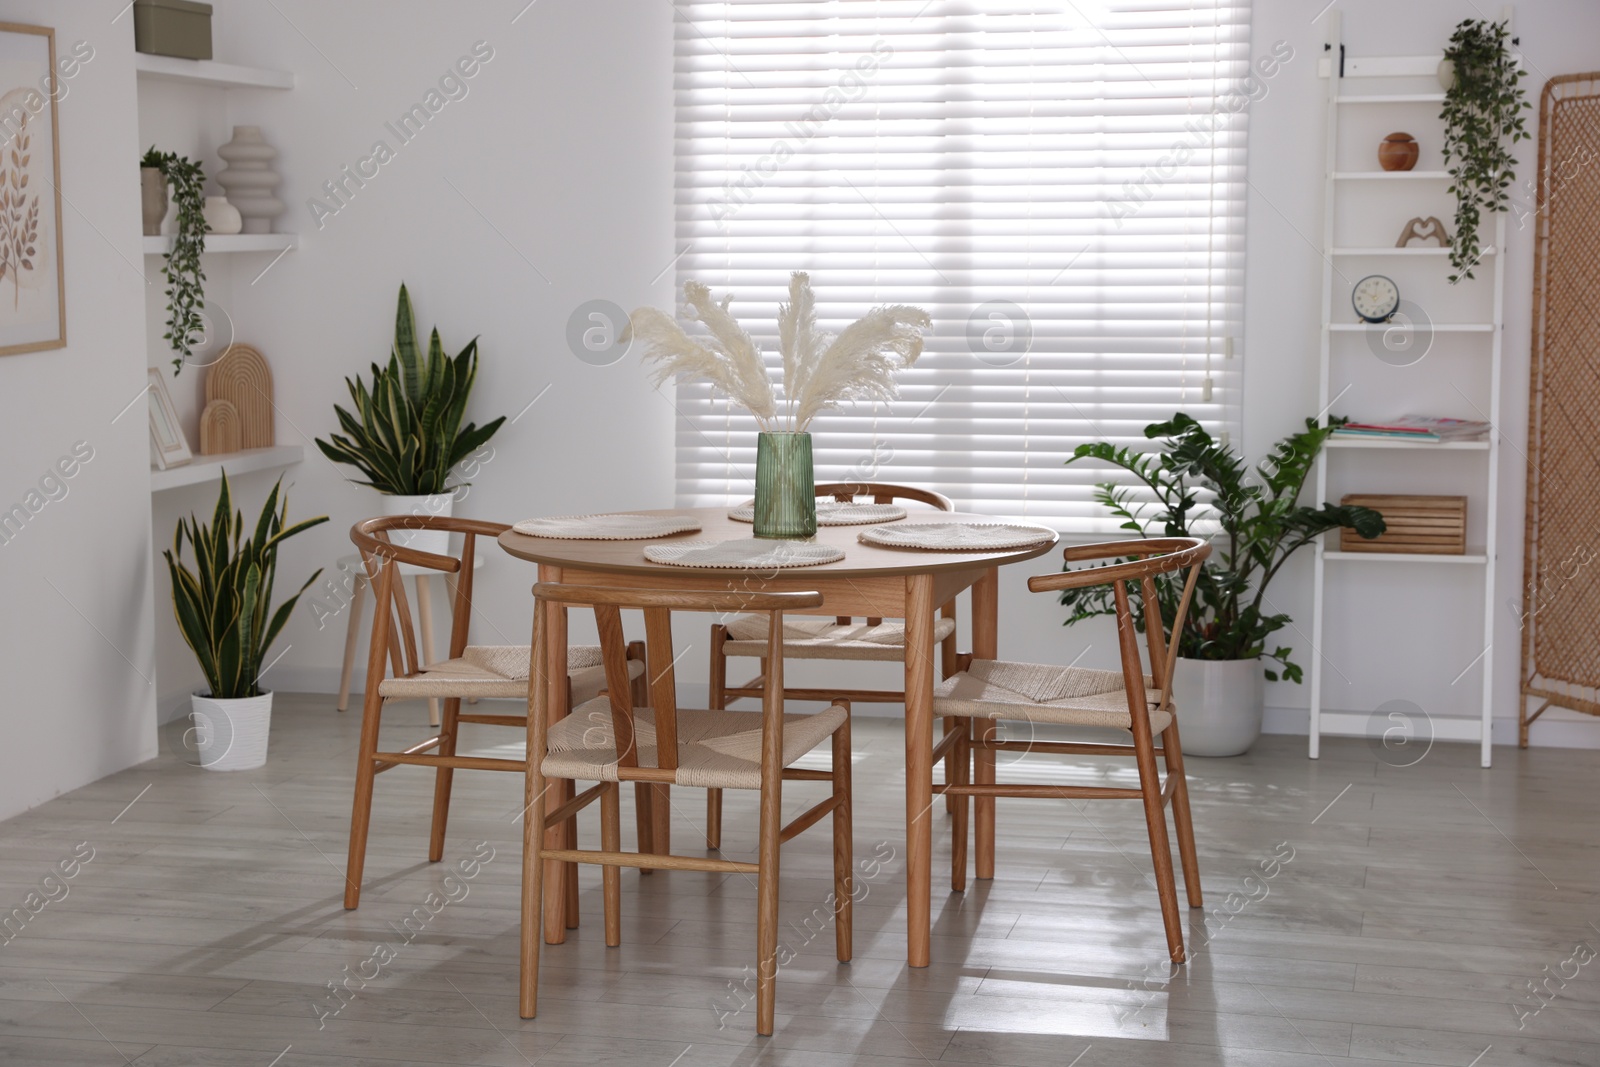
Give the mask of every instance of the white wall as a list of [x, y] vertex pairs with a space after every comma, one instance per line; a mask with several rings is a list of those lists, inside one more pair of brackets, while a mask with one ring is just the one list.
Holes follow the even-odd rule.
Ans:
[[[380, 511], [376, 493], [345, 481], [356, 472], [327, 462], [311, 442], [337, 428], [332, 405], [349, 403], [343, 379], [388, 358], [397, 288], [406, 281], [423, 331], [437, 324], [451, 354], [478, 334], [482, 361], [469, 419], [523, 415], [491, 441], [494, 453], [456, 514], [507, 521], [538, 514], [671, 505], [673, 409], [649, 385], [635, 357], [605, 368], [584, 364], [564, 339], [569, 315], [586, 300], [607, 299], [625, 308], [672, 301], [671, 7], [655, 3], [599, 4], [543, 0], [518, 15], [519, 3], [322, 3], [288, 0], [272, 5], [218, 0], [214, 21], [216, 58], [296, 72], [293, 92], [230, 92], [221, 104], [146, 95], [143, 128], [187, 142], [213, 172], [230, 123], [256, 123], [280, 150], [281, 197], [289, 206], [277, 228], [300, 233], [301, 244], [255, 281], [271, 256], [207, 257], [210, 300], [274, 366], [279, 443], [305, 443], [308, 458], [289, 472], [292, 516], [331, 515], [331, 522], [287, 543], [279, 588], [351, 552], [350, 524]], [[264, 680], [277, 690], [334, 690], [348, 616], [319, 621], [307, 599], [274, 654], [289, 649]], [[491, 548], [479, 579], [477, 642], [526, 643], [534, 569]], [[386, 130], [478, 42], [493, 54], [408, 145]], [[319, 226], [306, 203], [347, 165], [354, 167], [381, 137], [396, 149], [394, 158]], [[176, 715], [198, 674], [166, 614], [158, 620], [163, 716]], [[161, 540], [180, 513], [209, 506], [214, 486], [162, 495], [154, 519]], [[258, 473], [238, 480], [246, 508], [259, 507], [273, 476]], [[186, 370], [181, 389], [192, 435], [200, 375]], [[168, 105], [202, 125], [201, 133], [175, 128]]]
[[0, 7], [0, 20], [55, 27], [58, 56], [87, 41], [94, 55], [66, 84], [59, 115], [68, 347], [0, 359], [0, 508], [22, 502], [40, 479], [81, 440], [94, 454], [66, 483], [67, 495], [43, 507], [0, 552], [0, 669], [5, 679], [0, 712], [7, 738], [0, 760], [0, 819], [149, 757], [156, 752], [154, 643], [148, 621], [156, 609], [152, 594], [146, 411], [137, 401], [145, 384], [136, 125], [130, 19], [111, 22], [120, 4], [9, 0]]

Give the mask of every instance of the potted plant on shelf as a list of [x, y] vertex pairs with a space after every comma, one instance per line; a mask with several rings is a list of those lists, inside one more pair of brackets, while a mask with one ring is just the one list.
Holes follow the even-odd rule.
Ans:
[[710, 335], [702, 341], [690, 338], [670, 314], [654, 308], [639, 308], [630, 315], [631, 334], [646, 344], [644, 359], [658, 362], [657, 384], [670, 378], [701, 378], [749, 410], [759, 424], [753, 532], [757, 538], [809, 538], [817, 532], [813, 461], [809, 424], [819, 412], [856, 399], [894, 399], [896, 371], [913, 365], [922, 352], [922, 333], [932, 322], [922, 309], [897, 304], [875, 308], [835, 336], [818, 332], [813, 294], [806, 272], [791, 274], [788, 304], [780, 304], [777, 323], [783, 400], [780, 405], [759, 346], [727, 310], [731, 297], [715, 302], [706, 286], [692, 281], [684, 285], [685, 302]]
[[[224, 471], [212, 523], [202, 526], [194, 516], [178, 522], [172, 550], [163, 553], [169, 568], [175, 614], [181, 634], [195, 654], [206, 681], [206, 690], [192, 695], [192, 712], [198, 735], [197, 749], [200, 765], [211, 770], [242, 770], [262, 766], [266, 759], [273, 693], [259, 686], [266, 654], [287, 622], [299, 597], [321, 573], [320, 568], [274, 611], [271, 606], [279, 546], [285, 539], [328, 520], [326, 515], [287, 526], [287, 497], [276, 483], [252, 531], [245, 527], [242, 512], [234, 511], [229, 482]], [[195, 570], [191, 570], [182, 558], [186, 539], [195, 551]]]
[[1505, 22], [1469, 19], [1460, 23], [1452, 36], [1440, 68], [1440, 79], [1445, 87], [1443, 157], [1453, 182], [1448, 191], [1456, 196], [1455, 232], [1451, 240], [1450, 263], [1453, 270], [1450, 281], [1473, 277], [1473, 270], [1481, 256], [1478, 235], [1482, 212], [1505, 212], [1509, 201], [1508, 189], [1516, 176], [1510, 146], [1529, 137], [1521, 111], [1529, 107], [1520, 83], [1527, 72], [1517, 65], [1507, 50], [1509, 33]]
[[[476, 337], [454, 357], [446, 357], [437, 328], [432, 331], [426, 358], [419, 354], [415, 319], [406, 286], [399, 291], [394, 340], [388, 365], [371, 364], [372, 384], [346, 378], [355, 413], [334, 405], [343, 432], [315, 442], [324, 455], [335, 462], [355, 466], [366, 478], [360, 482], [383, 494], [383, 515], [451, 515], [455, 492], [464, 483], [449, 484], [454, 467], [489, 440], [505, 421], [503, 415], [480, 428], [472, 423], [461, 425], [478, 366]], [[420, 530], [393, 533], [396, 543], [441, 555], [448, 550], [448, 534], [442, 531]]]
[[[1289, 615], [1273, 611], [1265, 596], [1269, 584], [1293, 554], [1329, 530], [1347, 526], [1368, 539], [1385, 532], [1381, 514], [1368, 508], [1328, 504], [1312, 507], [1298, 502], [1305, 482], [1327, 437], [1347, 419], [1333, 417], [1324, 426], [1308, 418], [1305, 430], [1287, 436], [1253, 469], [1181, 411], [1168, 421], [1145, 427], [1145, 437], [1164, 443], [1159, 453], [1138, 452], [1103, 442], [1079, 445], [1067, 463], [1093, 458], [1132, 474], [1137, 486], [1107, 482], [1096, 487], [1096, 499], [1123, 521], [1122, 527], [1142, 537], [1208, 536], [1216, 549], [1198, 577], [1193, 602], [1179, 636], [1179, 661], [1174, 677], [1175, 703], [1182, 714], [1184, 753], [1205, 756], [1235, 755], [1246, 751], [1260, 733], [1264, 704], [1264, 679], [1302, 681], [1302, 669], [1291, 660], [1292, 649], [1280, 646], [1268, 653], [1266, 640], [1291, 622]], [[1064, 591], [1060, 601], [1073, 611], [1067, 625], [1095, 616], [1116, 613], [1112, 587], [1102, 586]], [[1157, 589], [1164, 618], [1172, 620], [1182, 589], [1170, 584]]]
[[208, 227], [204, 215], [204, 172], [201, 164], [169, 152], [160, 152], [153, 145], [141, 160], [141, 178], [146, 235], [158, 235], [167, 209], [166, 186], [170, 185], [176, 216], [172, 245], [163, 255], [169, 316], [164, 336], [174, 351], [174, 372], [180, 372], [195, 345], [204, 341], [204, 326], [200, 313], [204, 306], [203, 287], [205, 276], [200, 262]]

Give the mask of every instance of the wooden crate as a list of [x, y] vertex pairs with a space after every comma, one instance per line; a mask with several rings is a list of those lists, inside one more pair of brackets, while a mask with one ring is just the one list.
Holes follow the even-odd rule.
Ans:
[[1465, 553], [1467, 497], [1461, 496], [1373, 494], [1347, 494], [1341, 500], [1341, 504], [1368, 507], [1383, 515], [1387, 528], [1385, 533], [1374, 539], [1365, 539], [1353, 530], [1343, 527], [1340, 532], [1340, 551], [1363, 552], [1460, 555]]

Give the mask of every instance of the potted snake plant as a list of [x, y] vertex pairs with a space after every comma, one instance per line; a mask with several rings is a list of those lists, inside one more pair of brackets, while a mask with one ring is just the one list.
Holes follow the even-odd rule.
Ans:
[[[235, 510], [225, 471], [211, 524], [205, 525], [192, 516], [178, 523], [172, 549], [164, 552], [171, 579], [174, 611], [181, 634], [197, 658], [207, 685], [192, 696], [193, 745], [202, 767], [213, 770], [241, 770], [259, 767], [266, 761], [273, 692], [260, 687], [266, 654], [287, 622], [301, 594], [321, 573], [320, 568], [275, 610], [271, 606], [279, 545], [288, 538], [327, 521], [327, 515], [288, 525], [286, 494], [281, 494], [281, 479], [272, 489], [252, 530], [245, 526], [242, 513]], [[183, 559], [186, 540], [195, 554], [194, 570]]]
[[[1185, 754], [1225, 757], [1244, 753], [1259, 735], [1263, 718], [1265, 679], [1301, 682], [1302, 672], [1287, 646], [1268, 651], [1269, 637], [1291, 623], [1290, 615], [1274, 611], [1265, 594], [1269, 584], [1292, 555], [1328, 531], [1345, 527], [1370, 540], [1386, 530], [1380, 513], [1358, 506], [1300, 504], [1299, 497], [1325, 440], [1347, 419], [1307, 420], [1305, 429], [1279, 440], [1266, 460], [1252, 468], [1193, 419], [1180, 411], [1167, 421], [1145, 427], [1145, 437], [1163, 442], [1162, 452], [1139, 452], [1104, 442], [1079, 445], [1067, 463], [1095, 459], [1128, 473], [1136, 484], [1101, 483], [1095, 497], [1139, 537], [1209, 537], [1216, 549], [1200, 573], [1179, 640], [1179, 657], [1173, 680], [1176, 706], [1181, 710]], [[1066, 624], [1115, 612], [1113, 587], [1101, 586], [1065, 591], [1060, 599], [1072, 612]], [[1182, 588], [1170, 583], [1157, 586], [1164, 619], [1173, 619]]]
[[[505, 421], [503, 415], [480, 427], [462, 422], [478, 366], [477, 338], [472, 339], [455, 357], [446, 356], [437, 328], [432, 330], [425, 358], [418, 349], [415, 318], [406, 285], [400, 285], [393, 343], [387, 366], [371, 365], [371, 383], [345, 378], [354, 411], [335, 405], [335, 412], [343, 432], [315, 442], [328, 459], [355, 467], [366, 479], [358, 482], [381, 493], [383, 515], [450, 516], [456, 492], [465, 483], [451, 481], [454, 468], [489, 440]], [[448, 534], [443, 531], [418, 530], [393, 533], [396, 543], [438, 554], [448, 552]]]

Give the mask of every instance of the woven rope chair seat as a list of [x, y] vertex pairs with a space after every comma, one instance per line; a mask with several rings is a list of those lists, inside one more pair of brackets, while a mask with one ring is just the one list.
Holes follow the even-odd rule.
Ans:
[[[679, 763], [674, 784], [703, 788], [760, 789], [761, 713], [679, 708], [677, 712]], [[553, 778], [611, 782], [619, 781], [616, 749], [609, 698], [599, 698], [582, 705], [549, 729], [548, 754], [542, 765], [544, 775]], [[845, 709], [835, 705], [819, 713], [784, 715], [783, 763], [786, 767], [828, 739], [847, 717]], [[658, 766], [653, 708], [635, 708], [635, 739], [639, 766]]]
[[[500, 646], [468, 646], [461, 657], [424, 666], [418, 676], [406, 678], [387, 678], [380, 684], [380, 693], [385, 699], [434, 697], [527, 698], [530, 652], [527, 646], [504, 645]], [[574, 705], [593, 699], [605, 688], [605, 677], [599, 646], [571, 646], [568, 651], [568, 668]], [[630, 659], [627, 664], [630, 677], [639, 677], [645, 664]]]
[[[842, 625], [831, 619], [786, 617], [783, 625], [785, 658], [903, 661], [905, 653], [906, 634], [904, 621], [884, 621], [875, 626], [854, 622]], [[728, 656], [761, 657], [766, 656], [768, 621], [764, 615], [738, 615], [726, 624], [730, 639], [723, 644], [723, 652]], [[934, 642], [942, 641], [955, 631], [956, 620], [937, 618], [934, 628]]]
[[[968, 669], [940, 683], [935, 690], [934, 715], [1017, 720], [1130, 730], [1132, 725], [1122, 673], [1112, 671], [999, 661], [975, 660]], [[1170, 711], [1158, 710], [1161, 694], [1146, 676], [1146, 691], [1152, 734], [1161, 734], [1173, 720]]]

